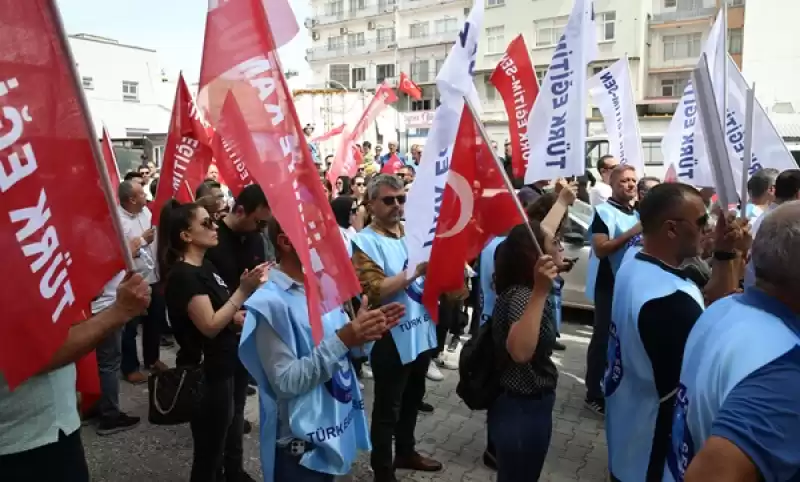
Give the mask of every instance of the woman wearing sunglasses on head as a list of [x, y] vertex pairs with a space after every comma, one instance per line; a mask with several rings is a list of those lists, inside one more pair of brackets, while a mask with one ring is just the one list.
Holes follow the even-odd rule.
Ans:
[[177, 367], [202, 365], [204, 380], [200, 387], [191, 422], [194, 449], [191, 482], [216, 481], [224, 471], [226, 480], [247, 481], [252, 479], [244, 473], [242, 463], [242, 422], [234, 423], [234, 372], [238, 359], [238, 339], [234, 325], [242, 325], [244, 318], [242, 304], [261, 283], [267, 268], [262, 265], [241, 275], [240, 287], [231, 293], [211, 262], [205, 259], [206, 250], [218, 244], [217, 224], [205, 208], [195, 203], [181, 204], [173, 200], [164, 207], [161, 213], [158, 235], [159, 266], [161, 279], [165, 284], [165, 294], [168, 313], [180, 348], [176, 360]]

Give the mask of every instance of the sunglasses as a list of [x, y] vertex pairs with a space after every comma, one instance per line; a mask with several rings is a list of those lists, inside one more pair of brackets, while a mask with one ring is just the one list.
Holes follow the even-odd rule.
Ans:
[[358, 212], [358, 208], [356, 207], [352, 208], [351, 207], [350, 214], [356, 214]]
[[205, 217], [200, 223], [201, 226], [209, 230], [214, 230], [215, 228], [215, 223], [212, 217]]
[[362, 182], [356, 182], [354, 185], [357, 187], [363, 187], [365, 184]]
[[406, 195], [402, 195], [392, 196], [385, 196], [379, 199], [387, 206], [391, 206], [395, 205], [395, 202], [400, 205], [404, 205], [406, 202]]

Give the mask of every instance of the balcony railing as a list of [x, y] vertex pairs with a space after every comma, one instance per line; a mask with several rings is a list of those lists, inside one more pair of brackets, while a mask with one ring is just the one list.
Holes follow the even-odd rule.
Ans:
[[706, 18], [711, 17], [716, 14], [717, 10], [716, 7], [704, 7], [690, 10], [679, 10], [672, 12], [665, 12], [653, 14], [651, 24], [659, 24], [684, 21]]
[[458, 30], [453, 30], [455, 31], [440, 33], [432, 33], [422, 36], [399, 38], [398, 48], [413, 48], [431, 45], [436, 45], [446, 43], [454, 43], [458, 37]]
[[440, 34], [431, 34], [426, 36], [413, 38], [409, 37], [401, 38], [396, 40], [386, 39], [367, 39], [362, 43], [345, 43], [332, 48], [328, 46], [322, 46], [311, 48], [306, 51], [308, 61], [316, 61], [340, 58], [346, 56], [371, 54], [377, 52], [383, 52], [392, 51], [396, 48], [403, 49], [442, 44], [452, 43], [456, 41], [458, 33], [456, 31]]
[[401, 0], [398, 5], [400, 11], [412, 10], [434, 6], [456, 4], [458, 3], [469, 4], [468, 0]]
[[343, 8], [337, 11], [317, 11], [312, 18], [312, 27], [318, 25], [326, 25], [353, 19], [365, 18], [393, 13], [396, 2], [385, 1], [362, 4], [352, 4], [347, 8]]

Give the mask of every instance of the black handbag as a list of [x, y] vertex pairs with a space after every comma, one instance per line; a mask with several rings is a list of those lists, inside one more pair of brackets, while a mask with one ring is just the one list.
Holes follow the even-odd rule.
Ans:
[[148, 419], [151, 424], [160, 425], [177, 425], [187, 423], [191, 420], [194, 409], [201, 395], [201, 390], [204, 380], [202, 366], [192, 366], [188, 367], [178, 367], [153, 373], [148, 377], [149, 407]]

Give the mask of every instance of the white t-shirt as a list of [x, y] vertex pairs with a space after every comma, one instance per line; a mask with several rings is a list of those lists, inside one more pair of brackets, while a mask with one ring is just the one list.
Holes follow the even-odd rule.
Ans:
[[590, 188], [588, 192], [589, 196], [590, 204], [594, 206], [601, 204], [605, 202], [610, 198], [612, 194], [612, 190], [611, 186], [605, 183], [601, 180], [598, 180], [595, 185]]

